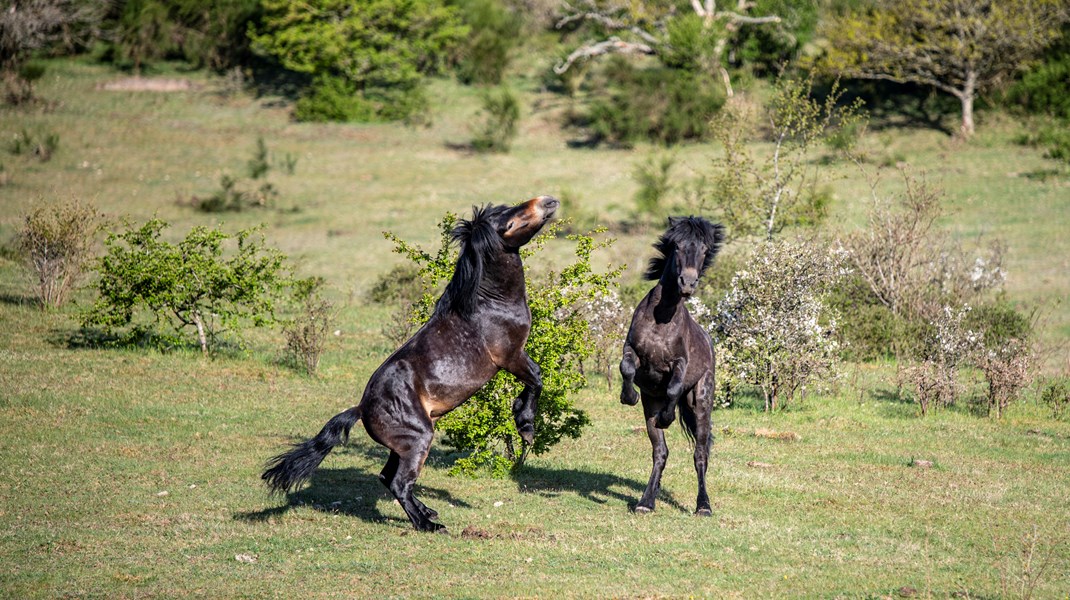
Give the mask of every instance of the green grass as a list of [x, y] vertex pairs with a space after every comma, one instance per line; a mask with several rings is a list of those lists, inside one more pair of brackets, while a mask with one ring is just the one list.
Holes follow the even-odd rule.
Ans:
[[[222, 173], [241, 175], [260, 135], [272, 152], [299, 156], [295, 175], [271, 172], [286, 210], [225, 215], [228, 229], [266, 222], [268, 241], [293, 257], [304, 275], [325, 276], [342, 311], [319, 378], [304, 378], [274, 364], [278, 333], [253, 332], [254, 351], [207, 362], [197, 354], [69, 348], [76, 307], [45, 313], [30, 304], [24, 271], [0, 253], [0, 554], [0, 595], [7, 597], [516, 597], [895, 597], [904, 586], [935, 597], [1018, 597], [1031, 538], [1038, 541], [1031, 568], [1052, 555], [1033, 596], [1065, 599], [1070, 589], [1070, 423], [1053, 421], [1031, 399], [1015, 405], [1000, 423], [972, 414], [966, 405], [918, 419], [914, 406], [896, 400], [889, 365], [850, 366], [850, 383], [832, 395], [808, 398], [773, 416], [746, 404], [714, 413], [717, 436], [709, 472], [714, 518], [694, 518], [695, 484], [687, 442], [677, 427], [670, 432], [670, 457], [657, 512], [644, 517], [631, 513], [649, 475], [650, 453], [638, 409], [619, 405], [615, 392], [598, 380], [577, 399], [594, 421], [581, 439], [564, 442], [507, 481], [448, 477], [451, 449], [437, 444], [417, 485], [424, 500], [439, 511], [450, 535], [417, 535], [376, 478], [387, 455], [357, 427], [350, 444], [329, 456], [308, 487], [286, 498], [269, 498], [257, 476], [265, 460], [356, 401], [369, 374], [393, 349], [380, 333], [392, 307], [367, 304], [364, 293], [398, 260], [381, 230], [431, 244], [440, 214], [485, 202], [513, 202], [541, 193], [566, 193], [593, 222], [618, 223], [632, 212], [632, 167], [651, 151], [568, 150], [550, 109], [533, 109], [533, 101], [560, 102], [529, 89], [520, 135], [509, 155], [467, 156], [446, 147], [465, 140], [479, 102], [474, 91], [436, 81], [432, 96], [450, 99], [429, 127], [296, 124], [268, 99], [218, 96], [213, 79], [193, 73], [202, 90], [178, 95], [100, 91], [96, 85], [113, 74], [92, 64], [53, 61], [38, 92], [60, 103], [50, 110], [0, 112], [0, 143], [26, 128], [60, 133], [60, 148], [49, 163], [0, 152], [10, 182], [0, 188], [0, 243], [8, 244], [23, 215], [38, 202], [76, 195], [93, 201], [112, 217], [140, 222], [155, 214], [175, 224], [175, 233], [220, 220], [175, 202], [216, 190]], [[911, 163], [929, 168], [958, 210], [947, 222], [963, 240], [982, 232], [1004, 238], [1010, 245], [1008, 292], [1018, 302], [1070, 297], [1066, 177], [1037, 181], [1018, 175], [1052, 166], [1037, 151], [1011, 144], [1012, 123], [993, 123], [965, 147], [929, 131], [878, 133]], [[855, 173], [835, 183], [834, 225], [862, 224], [865, 188]], [[655, 231], [622, 233], [609, 261], [628, 263], [630, 279], [643, 267]], [[1070, 340], [1070, 306], [1053, 307], [1046, 341]], [[679, 149], [678, 164], [701, 171], [715, 149], [699, 145]], [[791, 443], [753, 435], [760, 428], [795, 432], [802, 438]], [[528, 266], [543, 270], [568, 249], [560, 244]], [[934, 461], [930, 470], [911, 466], [913, 458]]]

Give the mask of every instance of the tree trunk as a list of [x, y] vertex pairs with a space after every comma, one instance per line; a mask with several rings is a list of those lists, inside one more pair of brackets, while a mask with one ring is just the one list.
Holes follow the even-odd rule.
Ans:
[[193, 314], [193, 318], [198, 332], [198, 336], [202, 352], [206, 357], [208, 354], [207, 341], [205, 328], [200, 313], [194, 310]]
[[970, 138], [975, 132], [973, 105], [976, 94], [976, 84], [977, 76], [976, 72], [971, 70], [967, 74], [965, 85], [959, 98], [962, 106], [962, 121], [960, 133], [965, 138]]

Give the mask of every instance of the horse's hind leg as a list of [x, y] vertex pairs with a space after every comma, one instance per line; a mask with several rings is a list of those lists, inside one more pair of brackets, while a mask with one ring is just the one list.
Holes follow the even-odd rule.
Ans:
[[638, 402], [639, 398], [633, 384], [638, 362], [633, 349], [630, 345], [626, 343], [623, 350], [623, 356], [620, 365], [620, 370], [623, 380], [620, 400], [622, 404], [632, 406]]
[[[387, 489], [392, 491], [391, 484], [397, 472], [400, 461], [400, 456], [397, 452], [391, 451], [387, 462], [380, 474], [379, 479]], [[412, 499], [416, 504], [419, 511], [428, 519], [434, 519], [438, 517], [437, 511], [426, 506], [417, 498], [413, 495]]]
[[698, 484], [698, 489], [695, 514], [701, 516], [708, 516], [713, 515], [706, 487], [706, 476], [712, 440], [711, 431], [711, 418], [713, 386], [713, 374], [708, 371], [706, 376], [696, 385], [689, 398], [690, 402], [685, 403], [682, 407], [682, 418], [686, 426], [693, 434], [695, 439], [694, 462]]
[[660, 483], [662, 475], [668, 456], [668, 449], [665, 439], [664, 430], [656, 426], [657, 415], [662, 407], [662, 403], [653, 401], [644, 395], [643, 404], [647, 433], [652, 445], [652, 469], [648, 485], [635, 509], [636, 513], [646, 513], [654, 510], [656, 498], [660, 490]]
[[438, 515], [414, 496], [415, 483], [428, 454], [433, 436], [433, 428], [429, 421], [404, 420], [391, 423], [391, 428], [380, 427], [377, 422], [366, 423], [366, 427], [371, 426], [369, 431], [377, 441], [390, 449], [391, 453], [385, 466], [380, 475], [380, 479], [398, 501], [415, 528], [424, 531], [438, 531], [445, 527], [431, 520]]

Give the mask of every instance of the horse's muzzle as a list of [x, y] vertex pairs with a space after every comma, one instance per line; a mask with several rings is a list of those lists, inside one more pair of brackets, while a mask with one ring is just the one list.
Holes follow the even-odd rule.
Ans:
[[548, 220], [553, 217], [556, 211], [560, 205], [560, 201], [551, 196], [541, 196], [537, 198], [536, 207], [540, 215], [544, 221]]

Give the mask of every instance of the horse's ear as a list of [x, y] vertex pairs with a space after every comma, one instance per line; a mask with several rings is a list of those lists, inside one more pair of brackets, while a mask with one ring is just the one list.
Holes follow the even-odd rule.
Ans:
[[673, 227], [685, 219], [685, 217], [680, 217], [668, 216], [668, 225], [670, 228]]

